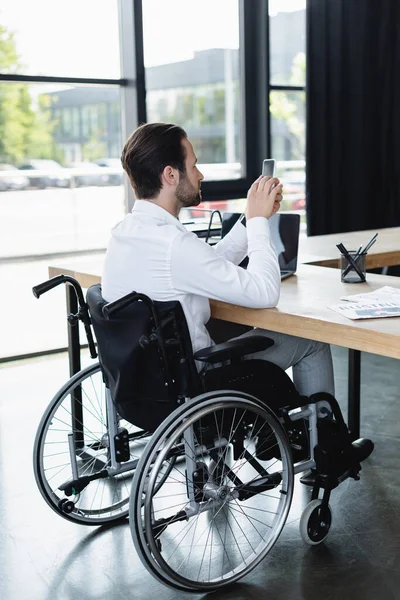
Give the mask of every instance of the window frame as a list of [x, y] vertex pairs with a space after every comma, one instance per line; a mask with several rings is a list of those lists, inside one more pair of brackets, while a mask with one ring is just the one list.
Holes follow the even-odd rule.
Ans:
[[[271, 157], [271, 117], [269, 107], [270, 91], [305, 91], [305, 86], [273, 85], [270, 80], [269, 0], [239, 0], [239, 34], [240, 86], [241, 113], [240, 124], [241, 153], [244, 176], [236, 179], [208, 181], [202, 182], [202, 193], [204, 202], [244, 198], [252, 182], [259, 176], [263, 159]], [[115, 86], [119, 87], [121, 94], [121, 131], [122, 139], [126, 139], [139, 124], [147, 121], [146, 98], [146, 87], [143, 40], [143, 0], [119, 0], [119, 14], [121, 78], [112, 79], [36, 76], [9, 74], [0, 74], [0, 81], [32, 83], [58, 83]], [[134, 201], [134, 194], [125, 176], [125, 202], [127, 212], [132, 208]]]
[[[243, 198], [252, 182], [259, 176], [263, 159], [270, 157], [269, 96], [269, 13], [268, 0], [254, 0], [250, 1], [239, 0], [239, 53], [241, 80], [240, 85], [241, 114], [240, 125], [241, 152], [244, 176], [236, 179], [208, 181], [202, 182], [202, 194], [204, 202]], [[129, 42], [133, 45], [129, 52], [122, 51], [122, 74], [126, 81], [125, 90], [135, 89], [135, 98], [129, 106], [136, 105], [136, 124], [147, 122], [146, 105], [146, 88], [143, 43], [143, 21], [142, 0], [132, 0], [121, 4], [121, 23], [133, 23], [134, 37], [130, 29], [130, 40], [128, 40], [122, 30], [121, 37], [122, 48], [129, 46]], [[135, 202], [131, 191], [128, 200], [128, 209]], [[132, 127], [126, 129], [127, 134], [132, 131]], [[245, 116], [251, 114], [251, 120]]]
[[[270, 98], [271, 92], [275, 91], [290, 92], [304, 92], [305, 96], [305, 102], [307, 101], [306, 96], [306, 88], [305, 84], [303, 85], [277, 84], [271, 84], [270, 65], [270, 58], [271, 54], [270, 43], [271, 38], [268, 34], [268, 50], [267, 52], [269, 68], [268, 78], [267, 93], [268, 115], [268, 151], [270, 156], [272, 152], [272, 140], [271, 113], [269, 108], [270, 106]], [[267, 0], [268, 8], [268, 31], [269, 29], [270, 18], [269, 13], [269, 0]]]

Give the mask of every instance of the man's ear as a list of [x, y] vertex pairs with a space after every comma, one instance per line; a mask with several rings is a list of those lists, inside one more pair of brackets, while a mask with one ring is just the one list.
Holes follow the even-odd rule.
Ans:
[[176, 186], [179, 182], [179, 171], [170, 166], [166, 166], [163, 171], [161, 177], [164, 184], [164, 182], [168, 185], [172, 186]]

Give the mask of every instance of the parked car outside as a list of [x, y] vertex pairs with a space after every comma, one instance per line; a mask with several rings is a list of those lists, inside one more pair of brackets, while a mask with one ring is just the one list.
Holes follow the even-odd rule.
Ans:
[[29, 171], [39, 171], [35, 174], [29, 174], [29, 181], [30, 186], [42, 189], [49, 187], [58, 187], [63, 188], [70, 187], [71, 177], [69, 174], [60, 164], [53, 160], [45, 159], [35, 159], [26, 161], [18, 167], [20, 170]]
[[72, 163], [68, 166], [73, 183], [76, 187], [83, 186], [103, 186], [108, 184], [108, 175], [102, 172], [102, 170], [100, 166], [92, 162], [87, 162], [76, 162]]
[[[222, 216], [222, 213], [228, 211], [229, 207], [229, 201], [222, 200], [220, 201], [206, 201], [202, 202], [196, 207], [192, 207], [187, 209], [183, 209], [186, 218], [187, 217], [194, 220], [194, 222], [199, 221], [206, 221], [208, 223], [214, 211], [218, 211]], [[212, 218], [213, 218], [213, 224], [217, 225], [221, 223], [220, 222], [219, 215], [215, 214]]]
[[98, 166], [109, 169], [109, 172], [107, 173], [108, 181], [108, 185], [123, 185], [123, 174], [122, 167], [120, 159], [116, 158], [102, 158], [94, 161]]
[[26, 189], [29, 185], [29, 178], [19, 173], [19, 170], [14, 166], [9, 164], [1, 163], [0, 166], [0, 191], [15, 190], [22, 190]]

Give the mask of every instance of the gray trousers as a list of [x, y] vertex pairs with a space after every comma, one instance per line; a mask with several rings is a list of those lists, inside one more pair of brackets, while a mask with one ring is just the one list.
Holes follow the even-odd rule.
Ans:
[[243, 334], [245, 336], [256, 333], [265, 335], [274, 340], [274, 345], [264, 351], [249, 355], [245, 358], [262, 359], [267, 360], [279, 366], [285, 371], [292, 366], [293, 381], [299, 393], [306, 396], [319, 392], [326, 392], [335, 396], [333, 366], [330, 346], [327, 344], [293, 336], [256, 328], [250, 332]]
[[251, 355], [247, 355], [245, 359], [264, 359], [278, 365], [285, 371], [292, 366], [293, 381], [299, 393], [306, 396], [319, 392], [326, 392], [334, 395], [334, 381], [333, 366], [330, 345], [298, 337], [257, 328], [249, 328], [211, 319], [207, 326], [213, 340], [217, 343], [238, 337], [251, 335], [255, 333], [265, 335], [274, 340], [274, 345], [264, 351], [255, 353]]

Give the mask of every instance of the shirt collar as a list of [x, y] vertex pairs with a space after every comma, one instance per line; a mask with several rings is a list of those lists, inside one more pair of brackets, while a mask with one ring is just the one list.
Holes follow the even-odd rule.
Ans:
[[133, 205], [132, 212], [133, 214], [138, 213], [142, 213], [153, 216], [154, 218], [158, 220], [175, 226], [182, 230], [187, 231], [186, 229], [178, 219], [172, 215], [162, 207], [150, 201], [144, 200], [135, 200], [134, 207]]

